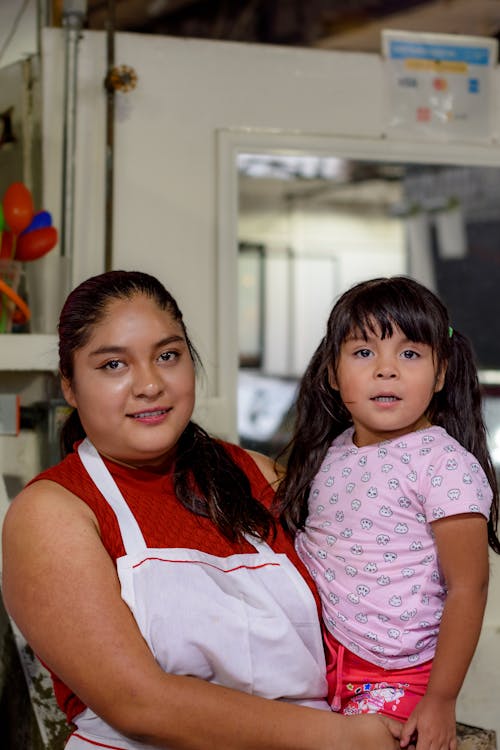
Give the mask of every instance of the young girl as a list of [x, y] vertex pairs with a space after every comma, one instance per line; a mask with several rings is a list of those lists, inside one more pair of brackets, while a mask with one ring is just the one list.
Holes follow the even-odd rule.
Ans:
[[401, 743], [403, 747], [418, 735], [417, 750], [455, 750], [455, 702], [480, 634], [488, 587], [488, 546], [500, 553], [497, 533], [498, 493], [494, 469], [488, 454], [477, 373], [469, 341], [451, 327], [446, 308], [432, 292], [410, 278], [396, 277], [364, 281], [346, 292], [332, 309], [325, 335], [304, 374], [298, 396], [297, 419], [285, 478], [277, 492], [285, 526], [296, 534], [296, 549], [314, 578], [322, 599], [328, 666], [329, 696], [333, 709], [348, 714], [381, 712], [406, 722]]

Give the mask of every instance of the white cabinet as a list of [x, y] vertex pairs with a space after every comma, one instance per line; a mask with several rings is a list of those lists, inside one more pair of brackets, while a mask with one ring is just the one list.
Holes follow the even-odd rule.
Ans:
[[8, 372], [19, 371], [43, 372], [58, 371], [58, 341], [56, 335], [48, 334], [8, 334], [0, 334], [0, 371]]

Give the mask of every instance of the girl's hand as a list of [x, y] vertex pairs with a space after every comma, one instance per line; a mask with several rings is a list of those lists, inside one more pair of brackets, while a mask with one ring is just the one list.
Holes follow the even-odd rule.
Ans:
[[418, 704], [403, 727], [400, 744], [402, 748], [408, 748], [416, 736], [415, 750], [457, 750], [455, 707], [455, 701], [451, 699], [437, 698], [428, 693]]

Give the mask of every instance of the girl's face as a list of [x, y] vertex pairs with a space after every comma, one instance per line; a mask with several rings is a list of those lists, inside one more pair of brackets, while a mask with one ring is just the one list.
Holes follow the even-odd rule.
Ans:
[[342, 344], [336, 373], [330, 372], [330, 385], [339, 392], [343, 402], [351, 415], [355, 429], [354, 441], [359, 447], [380, 442], [429, 426], [429, 422], [426, 413], [434, 393], [442, 389], [445, 376], [445, 368], [438, 374], [432, 350], [427, 344], [410, 342], [398, 327], [393, 326], [393, 336], [381, 339], [379, 333], [375, 334], [368, 331], [368, 340], [355, 332]]
[[74, 381], [62, 380], [63, 393], [68, 403], [78, 409], [80, 419], [87, 435], [100, 453], [119, 462], [138, 467], [161, 468], [168, 463], [180, 436], [191, 418], [195, 396], [195, 378], [194, 367], [182, 328], [167, 311], [161, 310], [153, 300], [144, 295], [138, 294], [130, 299], [111, 302], [103, 319], [95, 328], [88, 343], [74, 354]]

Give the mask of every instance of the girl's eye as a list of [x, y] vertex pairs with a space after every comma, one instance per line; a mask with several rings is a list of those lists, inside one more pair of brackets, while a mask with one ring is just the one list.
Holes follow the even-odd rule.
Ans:
[[412, 350], [404, 350], [402, 354], [402, 357], [406, 359], [415, 359], [419, 357], [420, 355], [416, 352]]
[[367, 358], [371, 356], [372, 354], [371, 350], [367, 349], [368, 348], [364, 348], [358, 350], [354, 352], [355, 357], [362, 358]]

